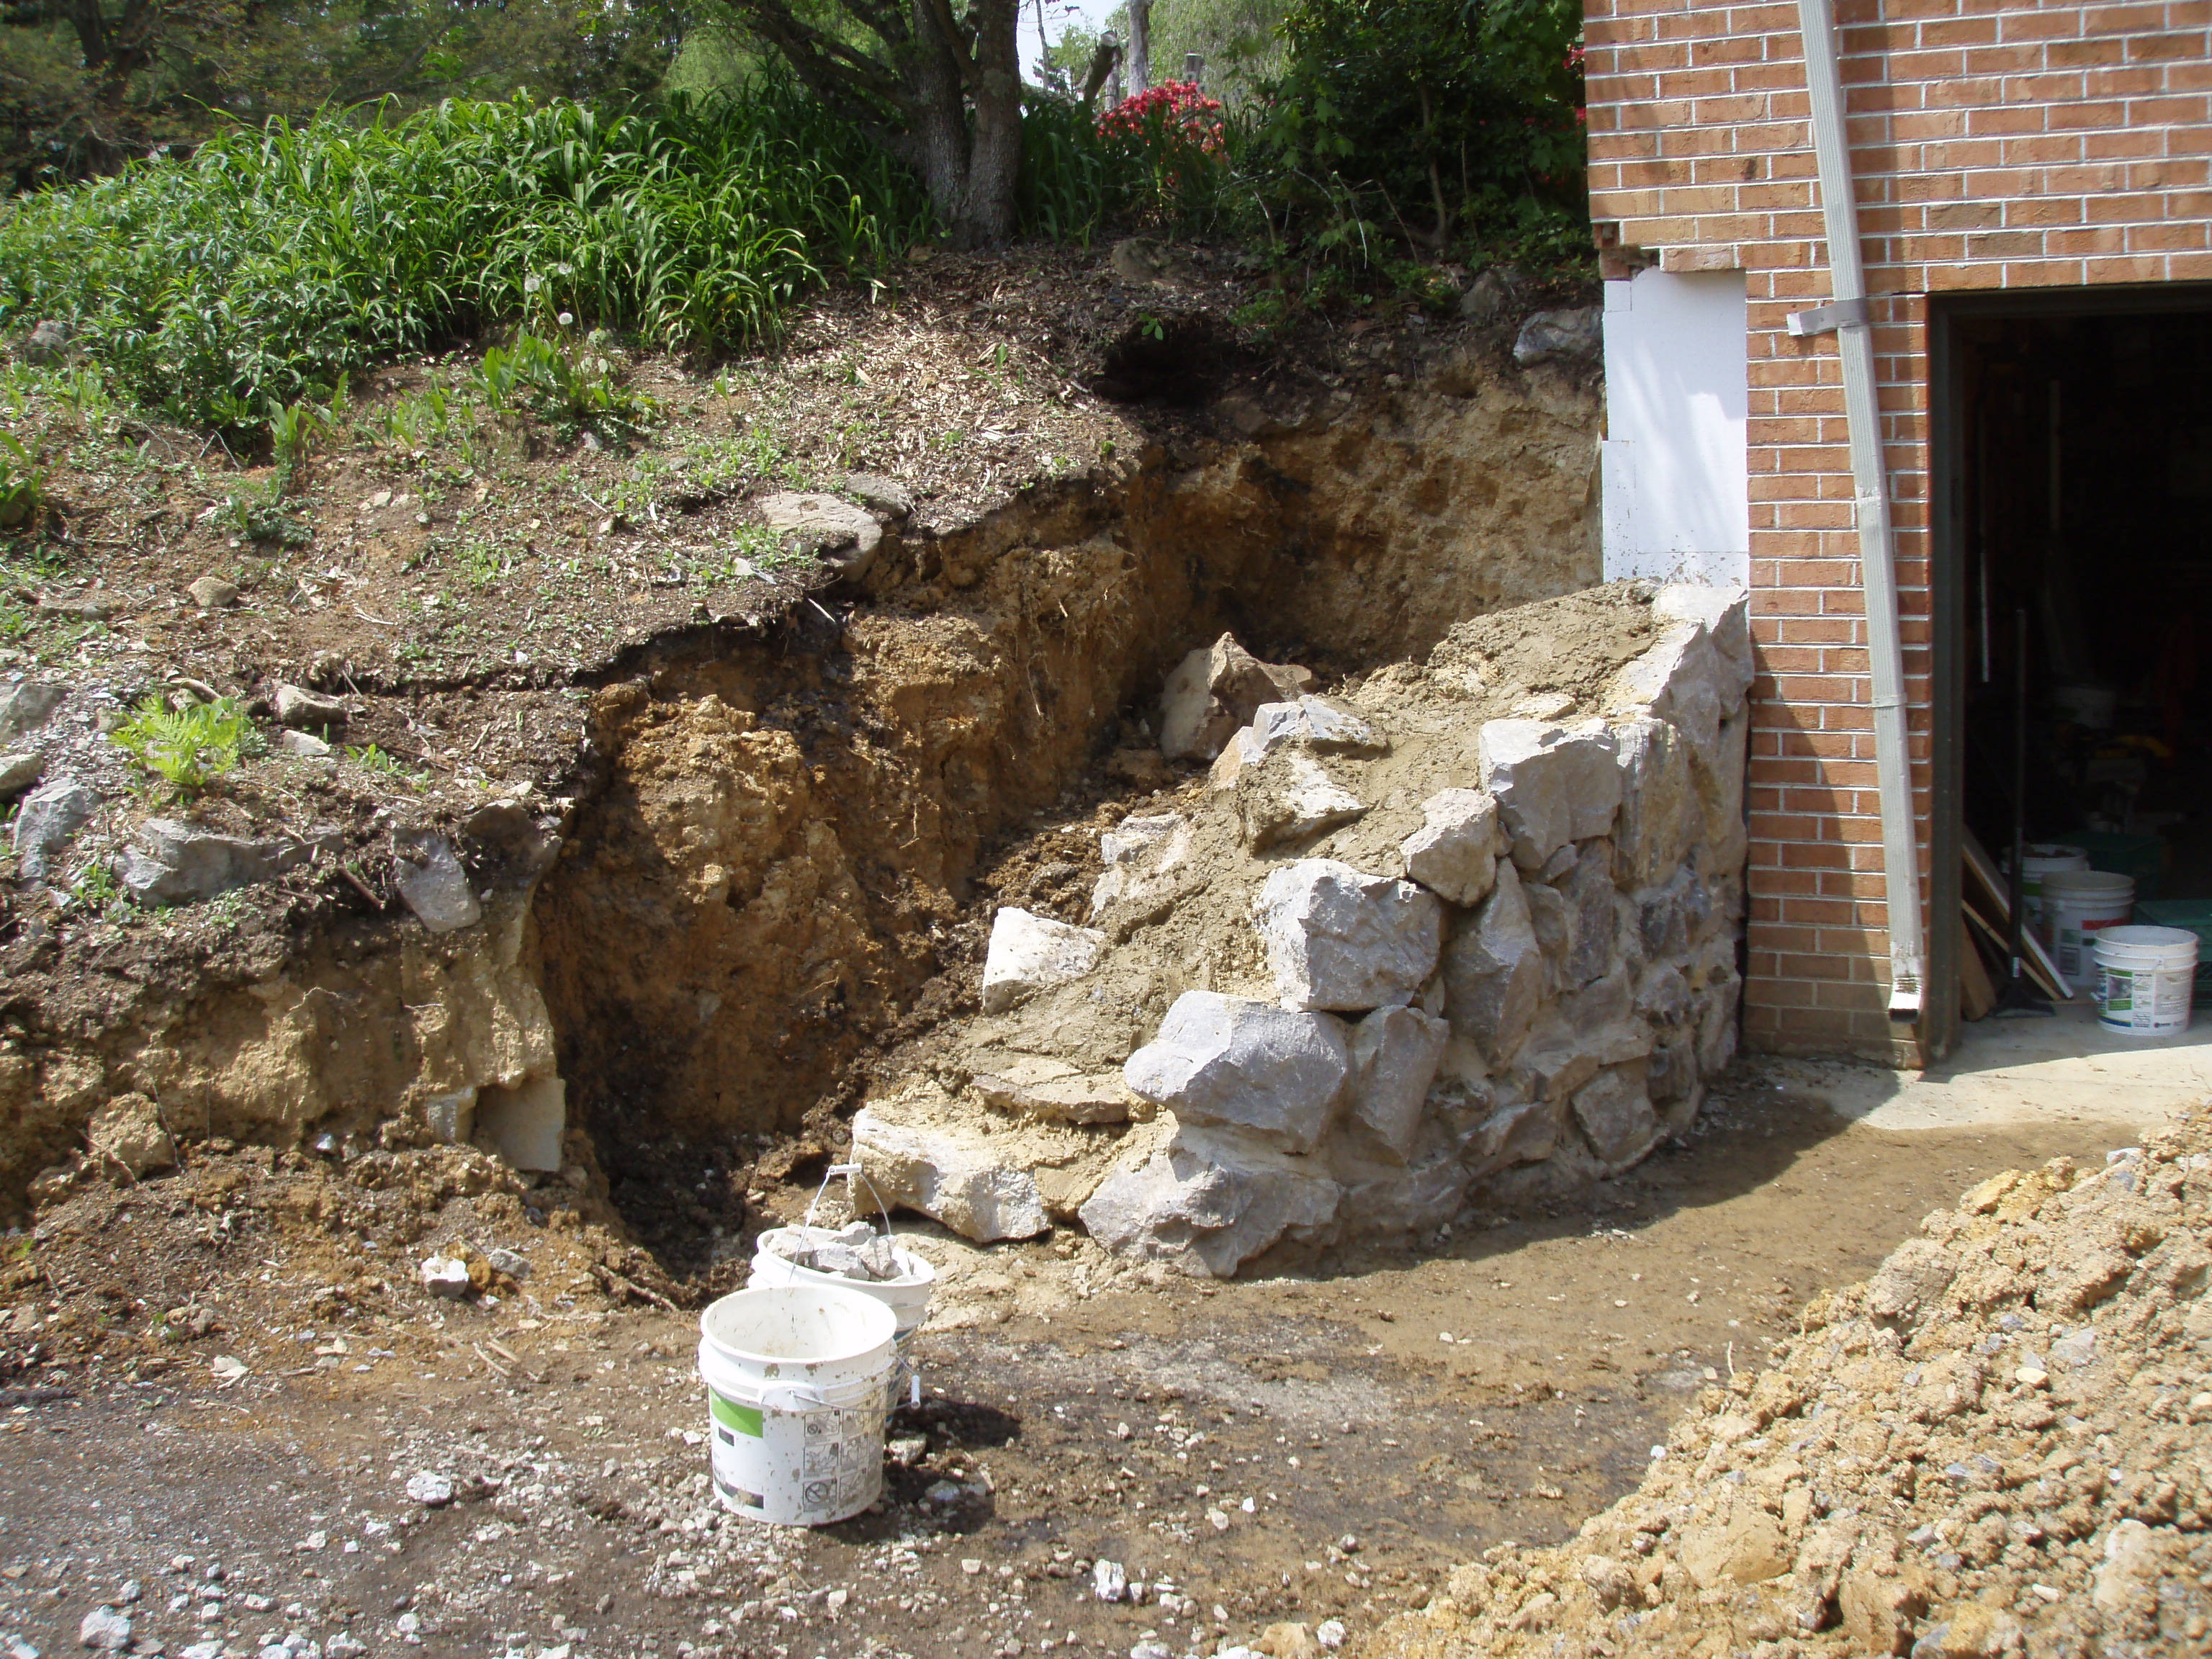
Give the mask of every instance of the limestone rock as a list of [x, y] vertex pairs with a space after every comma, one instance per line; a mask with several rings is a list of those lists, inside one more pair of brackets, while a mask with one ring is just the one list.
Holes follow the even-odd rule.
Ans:
[[248, 839], [223, 835], [177, 820], [154, 818], [143, 822], [122, 858], [121, 882], [137, 902], [151, 904], [172, 904], [208, 899], [234, 889], [270, 882], [310, 862], [318, 847], [339, 845], [337, 831], [324, 831], [312, 840], [299, 838]]
[[43, 771], [44, 757], [34, 750], [0, 755], [0, 800], [10, 799], [34, 784]]
[[186, 592], [202, 611], [223, 609], [235, 605], [240, 598], [240, 590], [235, 584], [210, 574], [200, 577], [189, 585]]
[[1237, 809], [1247, 845], [1256, 851], [1285, 841], [1300, 840], [1357, 820], [1368, 810], [1357, 796], [1337, 781], [1310, 756], [1291, 749], [1268, 757], [1256, 766], [1248, 766], [1236, 779]]
[[344, 726], [349, 717], [343, 700], [292, 684], [280, 684], [274, 690], [273, 704], [278, 725], [289, 728], [325, 730]]
[[1379, 753], [1387, 751], [1388, 745], [1365, 721], [1321, 697], [1309, 694], [1292, 701], [1263, 703], [1255, 709], [1250, 720], [1251, 742], [1262, 757], [1282, 744], [1296, 742], [1322, 752]]
[[1525, 320], [1516, 337], [1513, 351], [1516, 362], [1524, 366], [1551, 360], [1588, 362], [1596, 361], [1602, 346], [1601, 311], [1595, 307], [1534, 312]]
[[1446, 1012], [1455, 1036], [1470, 1041], [1493, 1066], [1509, 1061], [1528, 1032], [1551, 981], [1550, 970], [1534, 929], [1522, 883], [1510, 862], [1498, 864], [1497, 888], [1478, 909], [1455, 924], [1441, 955], [1447, 992]]
[[1164, 876], [1190, 856], [1190, 822], [1179, 811], [1154, 811], [1125, 818], [1099, 838], [1099, 860], [1106, 866], [1091, 892], [1091, 921], [1097, 921], [1114, 902], [1141, 898], [1158, 876]]
[[1573, 1093], [1571, 1104], [1574, 1119], [1597, 1157], [1608, 1166], [1625, 1169], [1648, 1152], [1657, 1135], [1657, 1119], [1647, 1093], [1642, 1064], [1607, 1067]]
[[27, 338], [23, 349], [24, 361], [33, 365], [48, 366], [63, 362], [67, 356], [72, 331], [70, 324], [61, 319], [47, 319], [37, 323]]
[[1153, 878], [1168, 873], [1188, 860], [1193, 841], [1188, 821], [1178, 812], [1131, 816], [1101, 836], [1100, 853], [1105, 868], [1094, 887], [1090, 914], [1095, 921], [1116, 900], [1137, 900], [1147, 890]]
[[1631, 890], [1661, 881], [1680, 867], [1705, 832], [1705, 814], [1692, 777], [1688, 740], [1675, 726], [1662, 720], [1641, 714], [1617, 724], [1613, 733], [1624, 792], [1613, 836], [1614, 877], [1620, 886]]
[[1336, 860], [1310, 858], [1279, 868], [1267, 878], [1255, 903], [1255, 918], [1283, 1007], [1297, 1011], [1324, 1009], [1355, 1012], [1409, 1002], [1433, 973], [1441, 941], [1442, 908], [1435, 896], [1413, 883], [1367, 873]]
[[1700, 584], [1674, 584], [1662, 588], [1652, 600], [1654, 617], [1701, 624], [1728, 668], [1723, 683], [1724, 712], [1733, 714], [1753, 684], [1756, 672], [1748, 621], [1748, 592], [1738, 586], [1711, 586]]
[[66, 688], [59, 684], [24, 680], [0, 696], [0, 742], [9, 742], [44, 726], [66, 697]]
[[285, 729], [277, 734], [276, 747], [286, 753], [304, 759], [326, 758], [333, 753], [332, 744], [305, 731]]
[[1364, 1156], [1371, 1148], [1366, 1141], [1341, 1136], [1328, 1148], [1329, 1171], [1342, 1189], [1337, 1226], [1344, 1235], [1371, 1237], [1425, 1231], [1450, 1220], [1458, 1211], [1473, 1177], [1446, 1136], [1406, 1161]]
[[1672, 623], [1652, 646], [1619, 671], [1607, 695], [1606, 706], [1609, 713], [1645, 714], [1675, 725], [1687, 738], [1694, 752], [1710, 767], [1718, 761], [1721, 723], [1729, 707], [1732, 675], [1702, 625], [1692, 621]]
[[[133, 1625], [130, 1617], [104, 1604], [83, 1615], [79, 1626], [79, 1643], [82, 1647], [100, 1651], [123, 1652], [131, 1648]], [[54, 325], [41, 324], [41, 329]]]
[[1508, 842], [1500, 829], [1496, 799], [1482, 791], [1453, 788], [1441, 791], [1423, 803], [1424, 827], [1401, 845], [1407, 875], [1455, 906], [1472, 907], [1481, 901], [1494, 886], [1497, 857], [1507, 849]]
[[853, 1155], [884, 1201], [911, 1208], [979, 1243], [1035, 1237], [1049, 1228], [1042, 1194], [1029, 1170], [1010, 1165], [986, 1138], [952, 1124], [927, 1125], [891, 1122], [872, 1106], [857, 1113], [853, 1123]]
[[833, 495], [811, 492], [784, 492], [769, 496], [759, 504], [767, 527], [784, 533], [784, 541], [816, 554], [846, 576], [856, 578], [865, 574], [877, 555], [884, 532], [872, 514]]
[[1173, 1110], [1184, 1123], [1231, 1125], [1292, 1153], [1310, 1152], [1325, 1133], [1350, 1071], [1350, 1054], [1343, 1023], [1328, 1013], [1286, 1012], [1263, 1003], [1193, 990], [1178, 997], [1152, 1042], [1131, 1055], [1123, 1070], [1128, 1086], [1140, 1097]]
[[434, 1095], [425, 1099], [422, 1107], [426, 1123], [434, 1135], [446, 1144], [459, 1144], [472, 1138], [478, 1089], [474, 1085]]
[[1622, 784], [1613, 733], [1595, 722], [1571, 727], [1534, 720], [1493, 720], [1481, 727], [1479, 748], [1483, 785], [1497, 799], [1514, 862], [1524, 871], [1538, 871], [1564, 845], [1609, 834], [1620, 804]]
[[986, 1013], [1000, 1013], [1037, 991], [1081, 978], [1093, 970], [1107, 942], [1104, 933], [1060, 922], [1012, 906], [996, 912], [981, 981], [981, 1006]]
[[2160, 1575], [2160, 1561], [2157, 1538], [2151, 1528], [2139, 1519], [2122, 1519], [2107, 1535], [2104, 1547], [2104, 1561], [2095, 1572], [2091, 1596], [2097, 1607], [2109, 1614], [2123, 1613], [2139, 1594], [2155, 1589]]
[[528, 1079], [513, 1088], [486, 1085], [477, 1091], [473, 1134], [490, 1142], [493, 1150], [511, 1167], [525, 1171], [555, 1172], [562, 1167], [562, 1144], [566, 1125], [565, 1081], [557, 1076]]
[[1347, 1096], [1347, 1127], [1357, 1126], [1401, 1164], [1411, 1158], [1417, 1143], [1423, 1108], [1451, 1031], [1449, 1023], [1411, 1006], [1377, 1009], [1354, 1026], [1350, 1044], [1351, 1070]]
[[1147, 1109], [1146, 1104], [1133, 1096], [1119, 1073], [1087, 1073], [1060, 1060], [1039, 1055], [1013, 1054], [971, 1076], [971, 1085], [993, 1109], [1018, 1116], [1079, 1124], [1120, 1123]]
[[1163, 1145], [1142, 1147], [1112, 1171], [1079, 1212], [1091, 1237], [1115, 1253], [1161, 1261], [1194, 1276], [1231, 1277], [1246, 1260], [1287, 1237], [1302, 1243], [1317, 1237], [1335, 1220], [1342, 1191], [1318, 1160], [1289, 1156], [1247, 1135], [1184, 1124]]
[[1516, 284], [1507, 270], [1494, 267], [1480, 272], [1462, 293], [1457, 305], [1462, 319], [1481, 327], [1500, 320], [1514, 303]]
[[1462, 1154], [1469, 1171], [1479, 1176], [1516, 1164], [1540, 1161], [1552, 1156], [1565, 1121], [1565, 1108], [1563, 1102], [1542, 1099], [1528, 1100], [1512, 1099], [1503, 1102], [1472, 1131]]
[[71, 777], [61, 776], [50, 781], [24, 797], [15, 816], [12, 834], [19, 874], [27, 880], [44, 880], [51, 872], [51, 862], [78, 828], [89, 819], [100, 804], [97, 795]]
[[142, 1093], [128, 1093], [113, 1097], [93, 1116], [87, 1128], [88, 1141], [95, 1157], [120, 1165], [133, 1180], [175, 1164], [175, 1147], [154, 1101]]
[[449, 843], [441, 836], [417, 836], [397, 863], [398, 892], [410, 908], [431, 933], [443, 933], [473, 926], [482, 918], [481, 908], [467, 876]]
[[1590, 983], [1610, 970], [1618, 927], [1617, 892], [1612, 880], [1613, 848], [1604, 842], [1591, 842], [1589, 854], [1579, 860], [1572, 872], [1553, 889], [1564, 901], [1565, 953], [1560, 964], [1562, 986], [1570, 990]]
[[1191, 651], [1169, 676], [1162, 696], [1159, 739], [1162, 754], [1170, 758], [1213, 760], [1235, 731], [1249, 723], [1262, 703], [1296, 700], [1313, 680], [1310, 672], [1299, 666], [1262, 663], [1243, 648], [1231, 634], [1224, 634], [1211, 647]]
[[843, 493], [858, 500], [863, 506], [892, 518], [903, 519], [911, 514], [914, 504], [911, 491], [897, 481], [876, 474], [857, 472], [847, 476], [842, 485]]

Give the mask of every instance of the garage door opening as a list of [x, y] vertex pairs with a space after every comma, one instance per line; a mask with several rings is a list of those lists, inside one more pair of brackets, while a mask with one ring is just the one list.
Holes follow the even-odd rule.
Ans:
[[1936, 764], [1950, 788], [1937, 920], [1960, 964], [1951, 987], [1970, 1027], [2009, 971], [2002, 908], [1976, 873], [2008, 864], [2017, 809], [2029, 844], [2029, 879], [2075, 865], [2097, 878], [2059, 878], [2028, 914], [2069, 997], [2037, 1042], [2088, 1050], [2139, 1042], [2096, 1030], [2094, 939], [2099, 924], [2130, 921], [2203, 928], [2212, 969], [2212, 412], [2201, 390], [2212, 373], [2212, 295], [2176, 289], [2154, 295], [1966, 302], [1938, 317], [1939, 518], [1939, 683], [1947, 696]]

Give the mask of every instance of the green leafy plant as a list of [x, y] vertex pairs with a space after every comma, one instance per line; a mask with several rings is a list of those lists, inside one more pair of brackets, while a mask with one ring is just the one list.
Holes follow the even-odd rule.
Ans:
[[295, 490], [304, 484], [307, 465], [314, 449], [332, 433], [337, 423], [331, 412], [304, 398], [288, 404], [270, 401], [268, 422], [271, 447], [284, 488]]
[[43, 500], [47, 469], [37, 465], [23, 443], [12, 434], [0, 431], [0, 530], [16, 530], [34, 520]]
[[586, 338], [576, 350], [525, 331], [507, 346], [489, 348], [470, 377], [470, 387], [493, 412], [507, 416], [529, 412], [568, 439], [587, 429], [606, 442], [624, 442], [641, 433], [657, 411], [653, 400], [622, 385], [611, 341], [594, 336]]
[[283, 547], [302, 546], [312, 539], [312, 529], [295, 517], [285, 500], [282, 480], [271, 480], [265, 487], [235, 491], [228, 495], [217, 517], [245, 539], [257, 543], [273, 543]]
[[245, 709], [235, 699], [222, 698], [211, 703], [193, 703], [173, 710], [160, 696], [149, 695], [138, 704], [134, 717], [112, 732], [112, 740], [142, 766], [182, 792], [196, 792], [237, 767], [252, 727]]
[[72, 316], [84, 349], [130, 398], [179, 420], [254, 437], [276, 407], [327, 398], [340, 373], [469, 331], [520, 319], [541, 334], [560, 313], [659, 346], [709, 349], [775, 337], [796, 298], [834, 273], [865, 275], [931, 231], [933, 221], [918, 179], [878, 149], [847, 112], [772, 76], [702, 101], [678, 97], [622, 112], [566, 101], [448, 102], [404, 120], [333, 112], [305, 124], [234, 128], [183, 159], [147, 160], [95, 182], [12, 203], [0, 226], [0, 331], [45, 316]]
[[94, 913], [107, 915], [128, 914], [132, 908], [130, 896], [106, 859], [94, 859], [80, 869], [69, 890], [72, 902]]
[[346, 745], [344, 751], [348, 759], [373, 773], [417, 786], [423, 781], [427, 775], [386, 751], [373, 742], [364, 745]]
[[501, 573], [502, 559], [499, 550], [489, 543], [471, 539], [463, 544], [455, 555], [454, 564], [473, 587], [481, 590], [490, 586]]

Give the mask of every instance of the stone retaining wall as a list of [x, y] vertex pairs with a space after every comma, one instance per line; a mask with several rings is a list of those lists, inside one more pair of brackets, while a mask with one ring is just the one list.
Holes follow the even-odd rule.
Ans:
[[[1224, 736], [1206, 787], [1177, 811], [1135, 816], [1103, 838], [1104, 872], [1088, 927], [1001, 910], [984, 975], [984, 1008], [945, 1065], [866, 1107], [854, 1123], [854, 1150], [883, 1195], [979, 1238], [1025, 1236], [1073, 1218], [1109, 1248], [1199, 1274], [1228, 1275], [1266, 1249], [1437, 1227], [1474, 1198], [1494, 1202], [1618, 1173], [1686, 1126], [1736, 1044], [1742, 904], [1744, 698], [1753, 674], [1742, 596], [1692, 586], [1637, 591], [1621, 584], [1632, 656], [1545, 672], [1556, 689], [1527, 695], [1498, 650], [1454, 634], [1424, 666], [1400, 664], [1334, 696], [1264, 703]], [[1485, 641], [1511, 637], [1511, 612], [1486, 620]]]

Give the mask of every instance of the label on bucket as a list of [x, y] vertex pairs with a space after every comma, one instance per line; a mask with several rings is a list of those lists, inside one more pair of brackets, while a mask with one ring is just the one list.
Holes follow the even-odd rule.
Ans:
[[810, 1406], [796, 1410], [757, 1407], [734, 1401], [709, 1389], [709, 1407], [714, 1429], [710, 1461], [714, 1487], [728, 1506], [763, 1519], [788, 1524], [817, 1524], [845, 1518], [873, 1503], [880, 1489], [885, 1409], [880, 1391], [864, 1404], [850, 1407]]

